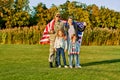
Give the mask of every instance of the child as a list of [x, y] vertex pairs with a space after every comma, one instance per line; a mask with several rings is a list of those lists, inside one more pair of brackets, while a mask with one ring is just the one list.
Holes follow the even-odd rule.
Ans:
[[58, 68], [61, 68], [60, 55], [62, 54], [63, 61], [64, 63], [64, 67], [67, 68], [66, 63], [65, 52], [63, 52], [67, 50], [67, 42], [64, 38], [64, 34], [62, 30], [58, 30], [57, 34], [54, 45], [55, 51], [57, 52], [57, 56]]
[[71, 38], [71, 40], [69, 44], [68, 52], [69, 56], [69, 67], [72, 68], [73, 68], [73, 57], [75, 60], [75, 68], [81, 68], [79, 61], [79, 56], [80, 46], [78, 42], [76, 40], [77, 38], [75, 34], [73, 34]]

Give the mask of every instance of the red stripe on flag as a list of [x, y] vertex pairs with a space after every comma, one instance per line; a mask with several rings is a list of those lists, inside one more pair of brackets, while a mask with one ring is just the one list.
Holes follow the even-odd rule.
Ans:
[[50, 44], [50, 41], [43, 41], [45, 42], [40, 42], [40, 44]]
[[46, 37], [42, 37], [41, 40], [45, 39], [49, 39], [49, 36], [44, 36]]

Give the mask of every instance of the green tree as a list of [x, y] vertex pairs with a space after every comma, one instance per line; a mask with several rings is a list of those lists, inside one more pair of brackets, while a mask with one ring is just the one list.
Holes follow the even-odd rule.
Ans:
[[61, 4], [58, 8], [58, 9], [61, 13], [62, 18], [66, 20], [67, 20], [67, 19], [69, 15], [68, 8], [69, 3], [70, 5], [70, 1], [68, 0], [63, 4]]
[[36, 7], [32, 7], [34, 8], [32, 13], [30, 21], [30, 25], [37, 25], [42, 26], [40, 25], [45, 25], [51, 21], [54, 17], [55, 13], [58, 12], [58, 9], [56, 5], [52, 4], [51, 8], [48, 9], [45, 4], [41, 3], [39, 3]]
[[86, 7], [86, 4], [84, 8], [83, 6], [84, 5], [79, 2], [73, 1], [74, 2], [66, 1], [67, 2], [62, 5], [60, 5], [59, 10], [61, 10], [62, 14], [62, 17], [67, 20], [68, 18], [68, 16], [73, 16], [74, 20], [81, 22], [87, 22], [88, 26], [90, 26], [89, 16], [89, 12], [87, 11], [85, 7]]
[[55, 5], [53, 3], [51, 7], [48, 11], [48, 22], [47, 23], [51, 21], [54, 17], [56, 12], [59, 12], [58, 7]]
[[14, 8], [12, 7], [14, 3], [14, 0], [0, 0], [0, 29], [5, 28], [5, 26], [6, 20], [2, 19], [8, 15], [5, 14], [9, 14], [10, 10], [10, 9]]
[[12, 28], [16, 26], [18, 27], [25, 26], [29, 25], [29, 22], [30, 14], [27, 13], [29, 13], [29, 9], [30, 9], [28, 5], [29, 4], [29, 0], [4, 0], [6, 1], [5, 4], [7, 4], [2, 6], [2, 12], [3, 16], [2, 20], [6, 23], [4, 23], [7, 29], [8, 28]]
[[41, 3], [39, 3], [37, 7], [34, 7], [36, 15], [35, 13], [35, 16], [34, 16], [39, 26], [40, 25], [46, 25], [48, 20], [48, 10], [45, 4]]

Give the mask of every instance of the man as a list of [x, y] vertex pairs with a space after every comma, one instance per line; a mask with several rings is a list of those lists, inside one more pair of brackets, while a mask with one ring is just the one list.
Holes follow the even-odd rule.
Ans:
[[[54, 55], [55, 55], [54, 44], [55, 38], [58, 30], [62, 29], [63, 31], [64, 29], [64, 24], [60, 19], [60, 13], [56, 13], [54, 19], [54, 23], [53, 28], [52, 26], [49, 32], [50, 36], [50, 47], [49, 60], [49, 64], [51, 69], [53, 67], [53, 63], [55, 58]], [[56, 67], [57, 65], [57, 60], [56, 62]]]

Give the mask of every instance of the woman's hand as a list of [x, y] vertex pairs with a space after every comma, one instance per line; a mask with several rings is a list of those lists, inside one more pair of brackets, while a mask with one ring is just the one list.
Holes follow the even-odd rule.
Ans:
[[86, 26], [87, 24], [88, 23], [84, 22], [83, 25]]
[[66, 48], [64, 51], [65, 52], [67, 52]]
[[64, 36], [64, 40], [67, 40], [67, 36]]
[[56, 47], [55, 49], [54, 47], [55, 53], [57, 51]]

